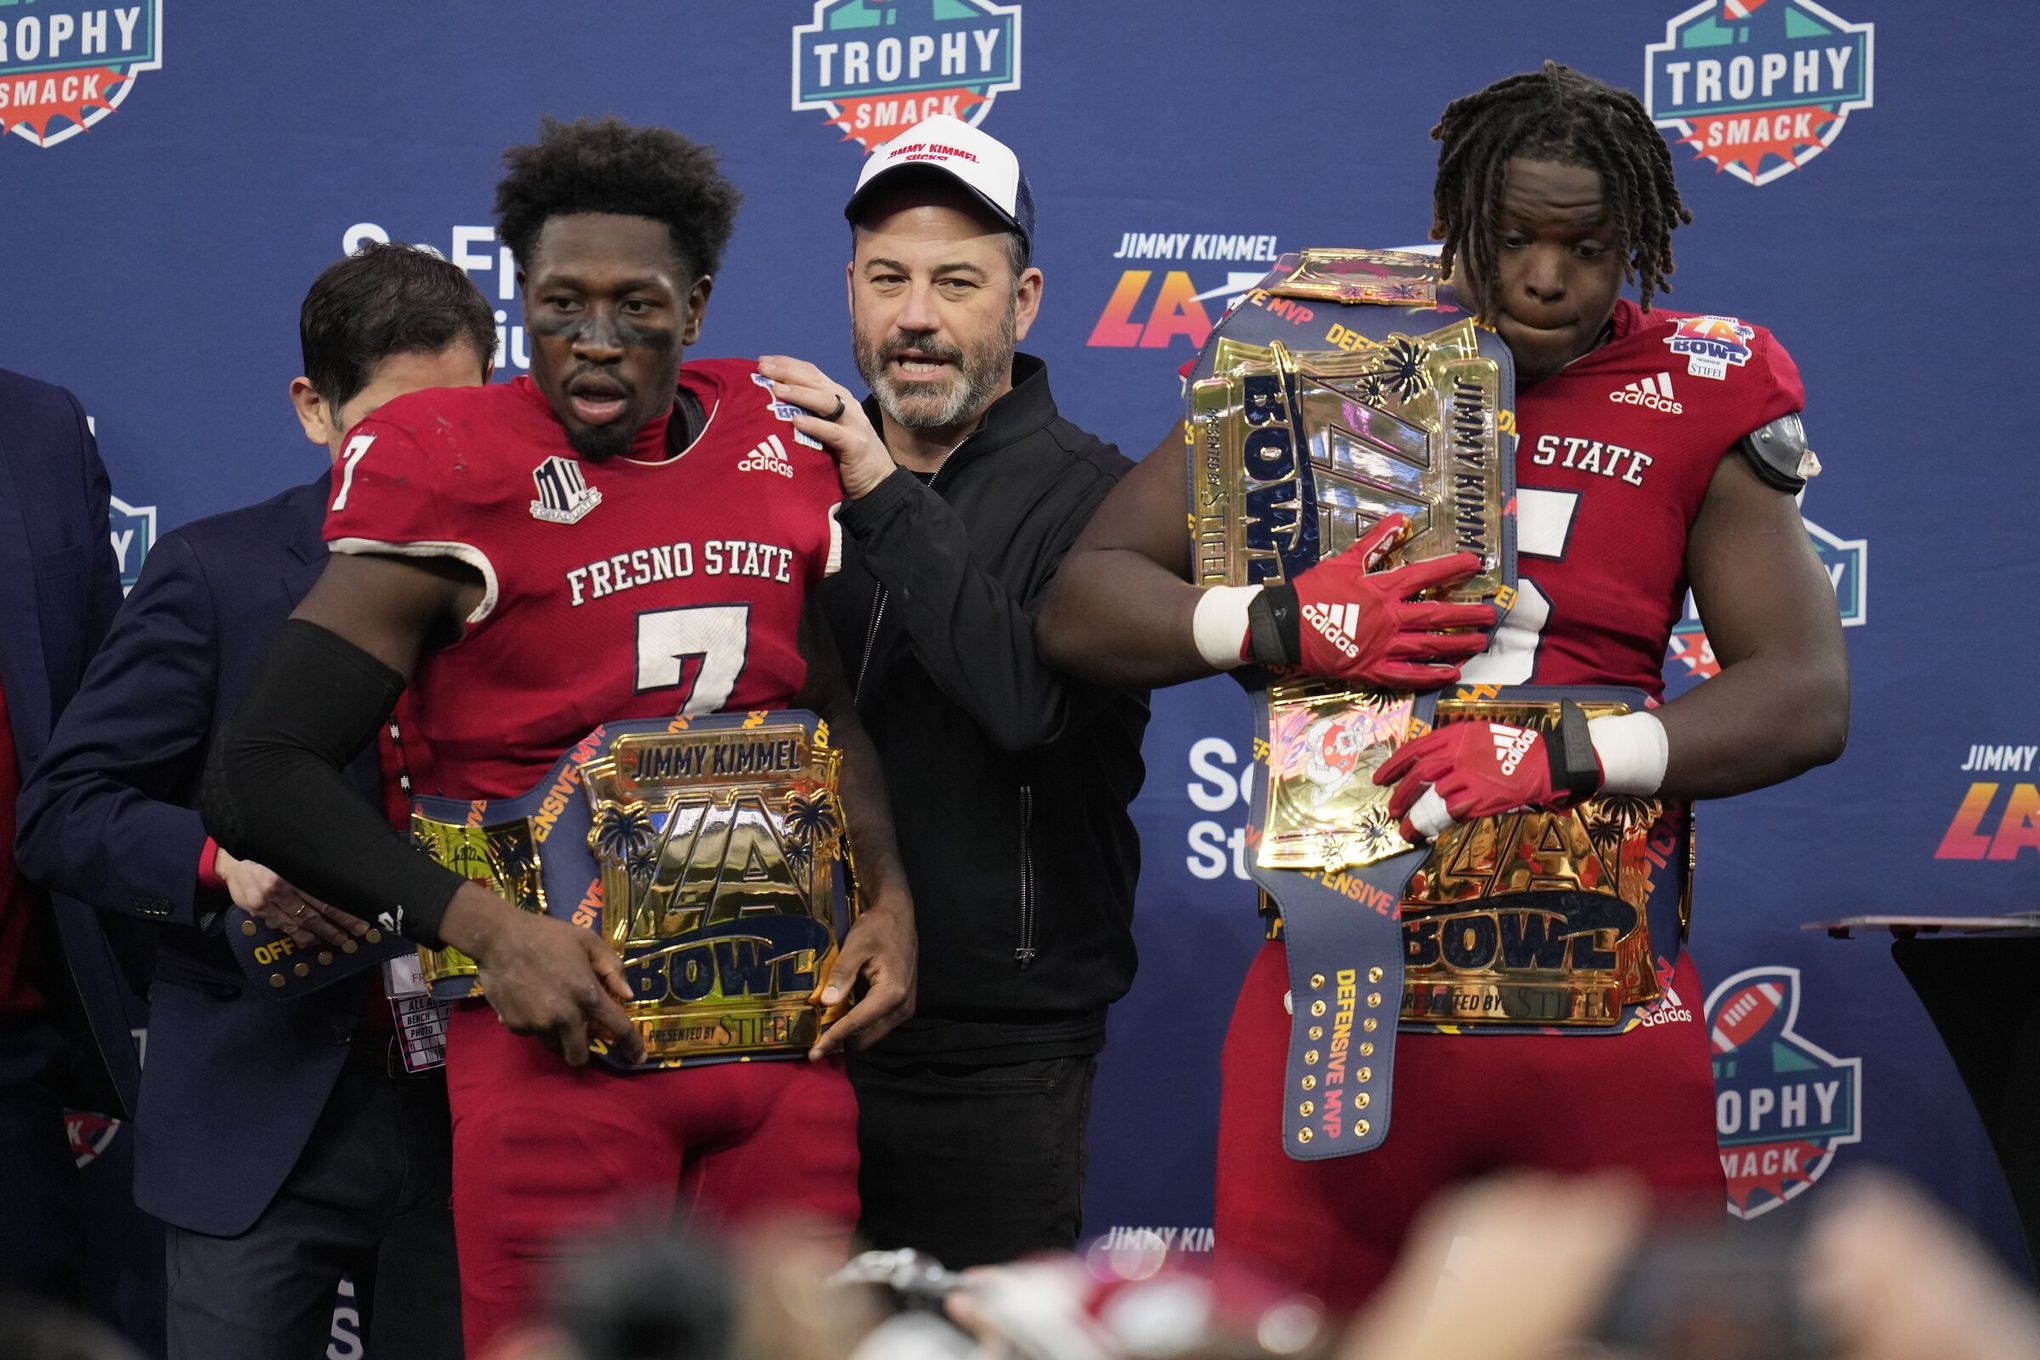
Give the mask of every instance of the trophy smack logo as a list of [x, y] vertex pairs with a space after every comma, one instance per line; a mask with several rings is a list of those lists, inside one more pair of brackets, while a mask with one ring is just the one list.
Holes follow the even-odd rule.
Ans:
[[1655, 122], [1716, 167], [1756, 187], [1799, 169], [1832, 144], [1845, 126], [1849, 111], [1873, 105], [1874, 24], [1853, 24], [1810, 0], [1704, 0], [1669, 20], [1664, 41], [1646, 47], [1645, 104]]
[[11, 132], [40, 147], [53, 147], [100, 123], [125, 101], [139, 72], [160, 69], [162, 45], [161, 0], [145, 0], [132, 4], [95, 4], [72, 0], [0, 0], [0, 131]]
[[1805, 1192], [1830, 1168], [1838, 1147], [1861, 1140], [1861, 1058], [1838, 1058], [1796, 1032], [1802, 986], [1798, 968], [1766, 965], [1739, 973], [1719, 984], [1708, 997], [1704, 1011], [1713, 1053], [1718, 1148], [1728, 1185], [1728, 1211], [1743, 1220], [1758, 1217]]
[[811, 23], [793, 29], [792, 109], [825, 111], [828, 123], [869, 152], [927, 117], [943, 113], [977, 126], [999, 92], [1018, 89], [1021, 83], [1021, 6], [984, 0], [816, 0]]
[[116, 557], [124, 595], [131, 591], [136, 583], [143, 565], [157, 538], [158, 509], [154, 505], [131, 506], [116, 495], [110, 498], [110, 534]]

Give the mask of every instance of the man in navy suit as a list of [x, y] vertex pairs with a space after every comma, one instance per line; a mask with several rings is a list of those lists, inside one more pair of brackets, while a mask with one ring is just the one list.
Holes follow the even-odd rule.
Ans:
[[[128, 1031], [124, 982], [98, 922], [88, 914], [53, 912], [33, 871], [16, 864], [12, 849], [18, 795], [120, 602], [118, 571], [108, 535], [109, 482], [82, 411], [69, 391], [0, 370], [0, 1207], [0, 1291], [12, 1287], [75, 1299], [79, 1285], [80, 1207], [76, 1168], [63, 1122], [67, 1101], [123, 1114], [138, 1078], [136, 1052]], [[104, 1058], [90, 1056], [88, 1022]]]
[[[271, 637], [318, 576], [327, 556], [321, 533], [332, 471], [261, 504], [193, 523], [159, 540], [21, 800], [20, 857], [25, 871], [97, 907], [160, 926], [151, 996], [150, 1044], [136, 1118], [136, 1202], [168, 1224], [169, 1344], [172, 1358], [307, 1360], [324, 1355], [337, 1281], [353, 1278], [376, 1360], [460, 1355], [458, 1289], [450, 1215], [450, 1137], [443, 1076], [407, 1073], [378, 969], [289, 1000], [251, 989], [219, 930], [230, 902], [312, 948], [351, 946], [369, 925], [212, 844], [194, 810], [212, 731], [232, 714]], [[485, 382], [496, 339], [491, 308], [458, 267], [408, 246], [372, 245], [324, 271], [300, 312], [305, 371], [290, 392], [306, 436], [340, 460], [348, 428], [391, 398], [416, 389]], [[382, 772], [372, 748], [348, 772], [362, 796], [382, 805]]]

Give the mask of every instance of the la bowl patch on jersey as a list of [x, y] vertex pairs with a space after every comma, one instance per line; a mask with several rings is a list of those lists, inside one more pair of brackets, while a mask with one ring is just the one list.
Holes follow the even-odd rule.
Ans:
[[1730, 366], [1741, 367], [1747, 364], [1753, 352], [1749, 342], [1756, 334], [1753, 328], [1732, 317], [1705, 315], [1682, 318], [1664, 342], [1673, 354], [1687, 357], [1689, 376], [1724, 381]]
[[92, 3], [88, 0], [38, 0], [32, 5], [0, 0], [0, 131], [11, 132], [42, 148], [57, 146], [102, 121], [124, 103], [139, 72], [161, 69], [162, 0], [143, 0], [126, 4]]
[[1713, 1058], [1718, 1146], [1728, 1185], [1728, 1212], [1746, 1220], [1771, 1211], [1810, 1188], [1831, 1167], [1838, 1147], [1861, 1140], [1861, 1058], [1839, 1058], [1797, 1032], [1802, 977], [1797, 967], [1765, 966], [1739, 972], [1718, 985], [1706, 1000], [1705, 1015]]

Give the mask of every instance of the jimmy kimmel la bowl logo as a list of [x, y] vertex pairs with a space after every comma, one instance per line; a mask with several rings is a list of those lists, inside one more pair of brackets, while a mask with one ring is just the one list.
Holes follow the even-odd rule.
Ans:
[[1873, 105], [1874, 24], [1853, 24], [1810, 0], [1704, 0], [1668, 21], [1665, 40], [1646, 48], [1645, 103], [1654, 121], [1715, 166], [1756, 187], [1799, 169], [1835, 142], [1853, 111]]
[[825, 111], [828, 123], [869, 152], [903, 130], [937, 113], [978, 125], [999, 93], [1021, 87], [1021, 5], [981, 0], [816, 0], [811, 23], [793, 29], [792, 109]]
[[90, 3], [85, 0], [0, 0], [0, 131], [11, 132], [39, 147], [53, 147], [100, 123], [126, 101], [139, 72], [161, 69], [162, 61], [162, 0], [141, 0], [127, 4]]

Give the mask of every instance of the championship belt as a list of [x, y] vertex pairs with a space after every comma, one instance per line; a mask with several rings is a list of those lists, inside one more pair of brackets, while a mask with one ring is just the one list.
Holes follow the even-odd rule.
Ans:
[[[646, 1043], [645, 1069], [806, 1055], [821, 1029], [820, 992], [857, 908], [837, 789], [840, 752], [828, 746], [826, 726], [813, 712], [784, 711], [608, 722], [577, 743], [533, 790], [519, 798], [463, 801], [427, 797], [414, 800], [411, 835], [434, 859], [520, 907], [600, 932], [620, 956], [634, 997], [625, 1008]], [[424, 973], [440, 1000], [482, 995], [479, 969], [456, 949], [423, 950]], [[631, 1069], [598, 1041], [595, 1054], [611, 1067]]]
[[[1507, 607], [1515, 595], [1513, 363], [1505, 345], [1456, 302], [1431, 257], [1388, 250], [1311, 250], [1289, 255], [1217, 326], [1199, 357], [1188, 393], [1189, 501], [1199, 585], [1284, 583], [1395, 513], [1408, 515], [1412, 528], [1384, 566], [1467, 549], [1480, 555], [1482, 571], [1447, 597]], [[1283, 1110], [1284, 1148], [1291, 1157], [1312, 1161], [1370, 1150], [1386, 1136], [1403, 946], [1398, 914], [1405, 884], [1426, 856], [1404, 841], [1371, 774], [1411, 733], [1429, 728], [1436, 696], [1382, 693], [1319, 680], [1264, 676], [1252, 682], [1264, 777], [1256, 782], [1247, 835], [1257, 849], [1253, 876], [1283, 913], [1292, 1015]]]
[[[1690, 803], [1603, 793], [1565, 811], [1521, 810], [1450, 827], [1439, 836], [1403, 891], [1401, 931], [1405, 966], [1400, 1015], [1404, 1028], [1456, 1032], [1532, 1032], [1606, 1036], [1652, 1022], [1646, 1009], [1660, 998], [1683, 945], [1690, 914], [1692, 843]], [[1438, 701], [1436, 723], [1481, 720], [1555, 733], [1561, 698], [1577, 702], [1589, 718], [1641, 710], [1646, 696], [1635, 689], [1529, 686], [1499, 689], [1465, 689]]]

